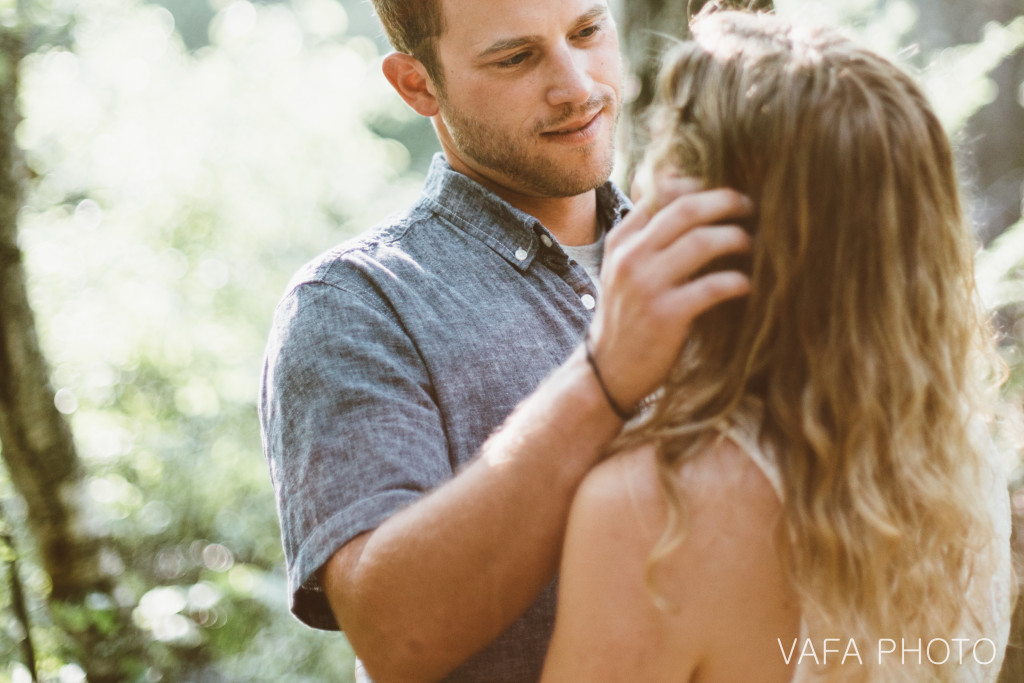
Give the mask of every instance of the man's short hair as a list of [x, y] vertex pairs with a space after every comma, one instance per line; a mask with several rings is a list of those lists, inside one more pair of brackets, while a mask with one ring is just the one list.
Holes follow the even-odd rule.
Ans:
[[423, 64], [427, 72], [438, 88], [443, 88], [443, 77], [441, 65], [437, 53], [437, 40], [445, 31], [445, 20], [441, 0], [372, 0], [374, 8], [388, 38], [395, 50], [414, 56]]

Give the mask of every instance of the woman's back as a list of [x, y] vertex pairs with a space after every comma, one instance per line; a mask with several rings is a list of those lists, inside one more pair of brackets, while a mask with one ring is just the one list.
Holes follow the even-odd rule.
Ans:
[[687, 501], [687, 536], [649, 570], [649, 562], [670, 515], [658, 479], [662, 476], [653, 448], [644, 447], [614, 456], [590, 473], [575, 501], [563, 555], [558, 622], [543, 680], [727, 683], [756, 680], [760, 683], [814, 683], [823, 679], [818, 667], [837, 664], [844, 667], [844, 680], [887, 680], [865, 665], [871, 659], [928, 681], [922, 662], [964, 661], [957, 681], [995, 681], [1009, 636], [1012, 589], [1009, 501], [999, 462], [992, 462], [989, 507], [997, 533], [989, 545], [996, 562], [969, 582], [948, 589], [972, 595], [985, 628], [982, 638], [961, 638], [956, 634], [938, 635], [920, 643], [892, 638], [866, 646], [841, 633], [810, 633], [802, 618], [798, 595], [787, 577], [781, 558], [786, 551], [778, 535], [783, 489], [774, 451], [759, 444], [760, 416], [756, 407], [747, 406], [724, 428], [723, 437], [703, 455], [683, 462], [674, 481]]
[[782, 658], [776, 639], [788, 644], [799, 636], [800, 613], [797, 598], [787, 582], [773, 533], [781, 506], [774, 490], [760, 469], [733, 442], [725, 441], [706, 456], [687, 461], [677, 481], [688, 499], [687, 537], [670, 554], [660, 559], [648, 582], [648, 561], [667, 522], [668, 510], [661, 492], [653, 449], [643, 448], [616, 456], [597, 467], [588, 477], [576, 497], [569, 524], [560, 578], [558, 623], [549, 653], [544, 681], [677, 681], [787, 683], [794, 668]]

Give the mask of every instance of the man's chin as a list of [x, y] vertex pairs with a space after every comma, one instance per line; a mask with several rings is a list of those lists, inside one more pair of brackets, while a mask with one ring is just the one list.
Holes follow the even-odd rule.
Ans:
[[610, 177], [613, 167], [612, 162], [603, 162], [597, 163], [592, 163], [585, 166], [577, 165], [565, 166], [560, 174], [549, 178], [550, 197], [572, 197], [591, 191], [604, 184]]
[[555, 198], [567, 198], [587, 193], [604, 184], [610, 176], [613, 166], [613, 153], [578, 155], [561, 153], [557, 155], [537, 155], [528, 158], [524, 156], [507, 158], [498, 163], [493, 159], [491, 164], [477, 163], [490, 172], [481, 174], [502, 186], [536, 196]]

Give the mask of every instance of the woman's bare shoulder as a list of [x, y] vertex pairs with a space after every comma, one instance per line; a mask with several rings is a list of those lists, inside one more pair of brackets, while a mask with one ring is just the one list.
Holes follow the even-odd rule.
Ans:
[[[646, 508], [656, 490], [653, 449], [641, 448], [606, 460], [590, 472], [578, 490], [572, 506], [562, 556], [556, 623], [546, 662], [543, 681], [585, 680], [600, 683], [607, 681], [642, 680], [654, 683], [664, 680], [680, 680], [680, 672], [693, 670], [696, 649], [690, 646], [670, 651], [663, 648], [662, 623], [645, 581], [647, 559], [656, 540], [656, 530]], [[671, 672], [671, 677], [666, 679], [661, 672]]]
[[733, 516], [739, 507], [751, 508], [751, 517], [767, 525], [771, 523], [773, 515], [780, 507], [778, 498], [768, 479], [758, 465], [731, 440], [724, 437], [702, 453], [684, 463], [667, 466], [660, 465], [656, 448], [650, 443], [616, 454], [602, 462], [589, 473], [578, 491], [574, 514], [600, 517], [600, 521], [642, 530], [644, 538], [653, 543], [660, 536], [667, 519], [667, 507], [663, 481], [670, 480], [684, 502], [687, 513], [707, 520], [722, 515]]
[[[571, 514], [563, 564], [563, 590], [576, 606], [597, 594], [604, 595], [606, 611], [576, 623], [591, 638], [595, 619], [608, 618], [618, 626], [608, 635], [618, 653], [632, 652], [632, 662], [644, 661], [644, 680], [678, 679], [679, 670], [701, 671], [701, 680], [738, 680], [752, 672], [783, 680], [789, 670], [779, 658], [777, 640], [796, 637], [799, 614], [781, 567], [775, 532], [781, 506], [774, 490], [761, 469], [731, 440], [724, 439], [684, 464], [663, 468], [654, 447], [647, 445], [614, 455], [593, 470], [580, 487]], [[666, 529], [669, 508], [661, 481], [666, 471], [671, 476], [684, 508], [684, 535], [661, 560], [653, 565], [649, 561]], [[606, 671], [614, 668], [615, 662], [603, 662]]]
[[644, 445], [629, 451], [619, 453], [598, 464], [585, 478], [576, 495], [572, 513], [575, 518], [583, 517], [600, 523], [599, 526], [609, 530], [620, 527], [628, 531], [641, 530], [657, 520], [658, 504], [661, 499], [658, 488], [656, 454], [653, 445]]

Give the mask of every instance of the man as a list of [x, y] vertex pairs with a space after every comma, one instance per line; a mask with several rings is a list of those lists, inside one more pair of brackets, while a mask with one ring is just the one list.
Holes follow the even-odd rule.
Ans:
[[[568, 511], [576, 487], [639, 401], [657, 387], [677, 354], [690, 321], [713, 304], [746, 293], [746, 278], [728, 271], [693, 277], [708, 261], [748, 248], [743, 230], [722, 224], [750, 215], [750, 201], [728, 190], [693, 193], [693, 184], [678, 179], [662, 182], [657, 198], [628, 213], [628, 203], [610, 183], [614, 129], [621, 97], [621, 67], [615, 27], [605, 0], [375, 0], [375, 7], [398, 52], [384, 58], [383, 73], [410, 107], [433, 120], [441, 145], [419, 202], [397, 218], [317, 259], [297, 275], [277, 311], [268, 349], [261, 411], [266, 449], [281, 516], [293, 612], [311, 626], [343, 629], [369, 675], [376, 681], [529, 681], [538, 679], [553, 620], [555, 575]], [[599, 286], [566, 251], [603, 241], [604, 259]]]

